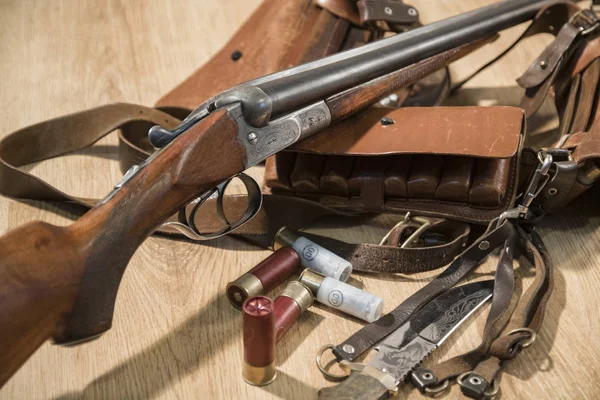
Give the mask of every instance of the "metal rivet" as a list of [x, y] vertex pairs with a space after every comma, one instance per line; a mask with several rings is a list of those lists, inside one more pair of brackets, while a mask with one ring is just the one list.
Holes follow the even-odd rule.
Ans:
[[542, 60], [541, 62], [540, 60], [540, 65], [541, 69], [546, 69], [548, 67], [548, 63], [544, 60]]
[[558, 189], [554, 188], [549, 188], [547, 192], [549, 194], [547, 195], [553, 196], [557, 194], [558, 193]]
[[345, 353], [350, 354], [354, 354], [355, 352], [355, 351], [354, 347], [348, 344], [344, 344], [346, 345], [343, 345], [342, 349]]
[[231, 57], [232, 60], [235, 61], [239, 60], [242, 56], [242, 52], [238, 50], [236, 50], [232, 52]]
[[258, 137], [256, 133], [254, 132], [250, 132], [248, 135], [248, 141], [253, 145], [257, 143], [258, 139]]
[[408, 15], [414, 17], [418, 15], [418, 14], [417, 10], [413, 8], [409, 8], [407, 12], [408, 12]]
[[485, 250], [489, 249], [490, 245], [490, 243], [489, 242], [484, 240], [484, 241], [481, 242], [478, 247], [481, 250]]
[[471, 377], [470, 379], [469, 377], [469, 382], [474, 385], [479, 385], [483, 382], [482, 381], [480, 378], [476, 377]]
[[389, 7], [385, 7], [384, 10], [384, 11], [387, 15], [391, 15], [393, 14], [393, 10]]
[[422, 375], [422, 376], [423, 379], [428, 380], [432, 380], [433, 378], [433, 374], [429, 372], [427, 372]]
[[380, 122], [382, 124], [380, 125], [386, 126], [394, 124], [396, 122], [391, 118], [387, 117], [383, 117]]

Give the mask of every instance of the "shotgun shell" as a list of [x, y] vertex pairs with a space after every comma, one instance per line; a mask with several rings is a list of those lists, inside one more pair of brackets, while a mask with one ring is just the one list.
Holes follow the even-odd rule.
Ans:
[[232, 305], [239, 309], [247, 298], [267, 293], [274, 288], [278, 286], [291, 276], [300, 266], [300, 258], [296, 252], [289, 247], [282, 247], [254, 267], [249, 271], [227, 285], [226, 290], [227, 297]]
[[275, 323], [276, 341], [279, 341], [289, 330], [295, 323], [302, 313], [312, 306], [314, 300], [312, 292], [304, 285], [297, 281], [292, 281], [287, 285], [279, 296], [275, 299], [274, 303]]
[[333, 307], [343, 312], [368, 322], [373, 322], [380, 318], [383, 310], [383, 301], [379, 297], [350, 285], [322, 275], [306, 268], [300, 276], [300, 282], [311, 290], [319, 303]]
[[276, 371], [274, 362], [275, 354], [275, 317], [273, 303], [269, 298], [262, 296], [250, 297], [244, 302], [242, 307], [243, 319], [243, 344], [244, 348], [243, 369], [243, 377], [246, 382], [252, 385], [261, 386], [271, 383], [276, 377]]
[[273, 247], [276, 251], [284, 246], [292, 247], [297, 252], [300, 257], [302, 266], [318, 272], [323, 275], [330, 277], [343, 282], [347, 281], [352, 272], [352, 267], [351, 263], [304, 237], [298, 235], [284, 226], [277, 233], [274, 240]]

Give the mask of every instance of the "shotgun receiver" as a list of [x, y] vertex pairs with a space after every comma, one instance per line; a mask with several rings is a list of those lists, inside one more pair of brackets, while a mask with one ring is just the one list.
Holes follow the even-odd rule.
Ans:
[[[256, 183], [241, 172], [294, 143], [368, 107], [399, 88], [409, 85], [485, 44], [500, 31], [533, 18], [540, 9], [555, 2], [539, 0], [506, 0], [483, 8], [287, 70], [256, 79], [228, 90], [205, 102], [172, 131], [156, 126], [149, 131], [149, 140], [158, 150], [146, 161], [128, 171], [112, 192], [95, 207], [70, 226], [59, 227], [40, 222], [29, 223], [0, 237], [0, 387], [4, 384], [38, 347], [48, 339], [63, 345], [77, 344], [97, 337], [110, 328], [119, 284], [130, 258], [145, 239], [171, 216], [179, 211], [179, 221], [165, 223], [194, 239], [214, 238], [229, 232], [250, 219], [261, 206], [260, 191]], [[239, 175], [247, 188], [250, 201], [246, 212], [239, 221], [231, 223], [223, 216], [225, 229], [211, 234], [201, 234], [193, 222], [193, 211], [214, 193], [221, 195], [231, 178]]]

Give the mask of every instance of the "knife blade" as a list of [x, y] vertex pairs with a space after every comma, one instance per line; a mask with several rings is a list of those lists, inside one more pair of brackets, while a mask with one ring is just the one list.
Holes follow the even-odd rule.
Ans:
[[331, 400], [353, 399], [358, 400], [377, 400], [387, 398], [391, 392], [375, 375], [383, 377], [388, 381], [393, 381], [396, 386], [401, 383], [408, 373], [417, 366], [434, 350], [438, 347], [472, 314], [488, 300], [492, 297], [494, 280], [488, 280], [463, 285], [450, 289], [427, 304], [404, 324], [387, 337], [375, 347], [377, 351], [362, 372], [354, 372], [343, 382], [335, 386], [321, 389], [317, 398]]

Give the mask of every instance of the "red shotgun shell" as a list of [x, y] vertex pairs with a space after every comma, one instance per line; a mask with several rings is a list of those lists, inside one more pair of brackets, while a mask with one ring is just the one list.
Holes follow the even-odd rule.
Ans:
[[249, 271], [234, 281], [229, 283], [226, 289], [227, 297], [233, 306], [239, 309], [247, 298], [267, 293], [282, 283], [292, 275], [300, 266], [300, 258], [296, 252], [290, 247], [283, 247], [276, 251]]
[[297, 281], [292, 281], [285, 287], [280, 296], [277, 297], [274, 303], [275, 327], [276, 340], [279, 341], [289, 330], [294, 324], [303, 312], [313, 304], [314, 299], [311, 291], [304, 285]]
[[274, 362], [275, 354], [275, 316], [273, 303], [269, 298], [262, 296], [250, 297], [244, 302], [242, 307], [243, 319], [243, 344], [244, 348], [243, 365], [243, 378], [247, 383], [258, 386], [266, 385], [272, 382], [276, 377], [276, 371]]

